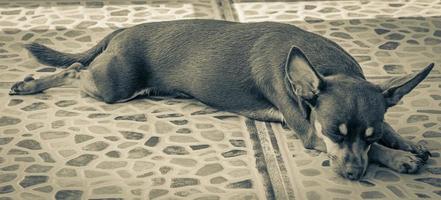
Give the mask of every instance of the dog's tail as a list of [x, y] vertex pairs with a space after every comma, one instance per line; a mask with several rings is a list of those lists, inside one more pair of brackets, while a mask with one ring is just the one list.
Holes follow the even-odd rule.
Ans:
[[69, 66], [74, 63], [78, 62], [86, 66], [90, 64], [94, 59], [94, 58], [100, 54], [106, 49], [108, 44], [113, 37], [125, 29], [118, 29], [108, 35], [92, 48], [84, 52], [75, 54], [69, 53], [65, 53], [57, 51], [46, 46], [38, 43], [32, 43], [24, 45], [24, 46], [40, 63], [48, 65], [53, 66], [64, 68]]

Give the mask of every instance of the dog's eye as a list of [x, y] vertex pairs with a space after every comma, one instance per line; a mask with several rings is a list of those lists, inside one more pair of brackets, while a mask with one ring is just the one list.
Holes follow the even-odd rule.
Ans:
[[371, 144], [378, 141], [380, 138], [381, 140], [382, 134], [374, 133], [370, 136], [369, 137], [365, 137], [365, 141], [369, 144]]
[[344, 136], [338, 133], [328, 133], [329, 138], [335, 142], [339, 143], [343, 141], [344, 140]]
[[343, 135], [339, 132], [338, 128], [336, 128], [332, 126], [328, 126], [328, 128], [323, 130], [323, 134], [325, 135], [334, 142], [339, 143], [343, 141], [344, 139], [344, 135]]
[[371, 144], [377, 141], [375, 139], [371, 137], [368, 137], [365, 139], [366, 143]]
[[382, 138], [383, 134], [383, 126], [378, 126], [371, 130], [372, 132], [366, 136], [365, 137], [366, 142], [370, 144], [376, 142]]

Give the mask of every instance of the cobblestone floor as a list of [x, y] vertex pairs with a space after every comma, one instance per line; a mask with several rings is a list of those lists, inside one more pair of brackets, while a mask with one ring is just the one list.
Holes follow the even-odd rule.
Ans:
[[[112, 30], [144, 22], [190, 18], [202, 18], [223, 19], [249, 22], [270, 20], [294, 24], [323, 35], [339, 43], [359, 61], [369, 79], [376, 82], [415, 71], [432, 62], [441, 64], [441, 1], [297, 1], [293, 2], [279, 1], [154, 0], [112, 1], [89, 1], [0, 1], [0, 200], [13, 199], [235, 199], [393, 199], [439, 199], [441, 195], [441, 139], [441, 72], [438, 65], [427, 80], [388, 113], [387, 120], [405, 137], [426, 144], [433, 152], [433, 156], [419, 175], [403, 175], [375, 165], [370, 166], [366, 177], [356, 183], [336, 177], [328, 168], [329, 163], [324, 155], [313, 151], [304, 150], [296, 136], [277, 124], [252, 121], [230, 113], [217, 111], [193, 100], [164, 98], [138, 99], [128, 103], [109, 105], [87, 98], [81, 98], [78, 89], [69, 87], [52, 89], [38, 95], [9, 97], [7, 93], [12, 83], [20, 80], [28, 73], [38, 77], [58, 70], [37, 63], [20, 47], [25, 42], [36, 41], [70, 53], [88, 49]], [[266, 167], [257, 168], [256, 163], [265, 163]]]
[[[273, 2], [236, 0], [232, 6], [235, 14], [231, 16], [240, 22], [276, 21], [293, 24], [325, 36], [337, 42], [358, 60], [368, 78], [374, 82], [380, 82], [388, 78], [417, 71], [432, 62], [441, 63], [441, 20], [440, 16], [441, 6], [441, 1], [303, 1], [289, 2], [281, 1]], [[325, 155], [314, 152], [302, 150], [300, 142], [293, 135], [288, 132], [284, 135], [280, 125], [274, 125], [274, 129], [279, 137], [279, 145], [288, 149], [284, 157], [289, 160], [294, 184], [299, 189], [297, 194], [301, 194], [299, 199], [403, 199], [423, 199], [428, 198], [439, 199], [441, 195], [441, 179], [439, 151], [441, 150], [441, 116], [441, 78], [439, 65], [424, 83], [418, 86], [416, 90], [406, 96], [400, 104], [389, 110], [386, 119], [399, 133], [412, 140], [426, 144], [435, 154], [419, 175], [408, 175], [398, 174], [391, 170], [372, 165], [363, 180], [357, 183], [351, 182], [337, 177], [327, 169], [329, 162]]]

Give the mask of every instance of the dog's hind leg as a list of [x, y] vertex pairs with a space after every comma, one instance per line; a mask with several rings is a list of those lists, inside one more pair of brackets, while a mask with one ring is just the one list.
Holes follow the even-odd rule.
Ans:
[[415, 154], [419, 157], [423, 159], [424, 161], [428, 159], [429, 155], [431, 155], [429, 151], [425, 146], [421, 145], [419, 145], [409, 140], [404, 138], [395, 131], [387, 122], [383, 123], [383, 136], [379, 142], [384, 145], [391, 148], [398, 149], [405, 151], [408, 151]]
[[388, 147], [375, 143], [371, 145], [368, 156], [370, 161], [376, 162], [384, 165], [392, 169], [401, 173], [415, 173], [424, 165], [424, 160], [413, 154], [409, 152], [400, 150], [392, 149]]
[[41, 92], [50, 88], [57, 87], [74, 83], [75, 80], [79, 79], [80, 71], [86, 67], [79, 63], [75, 63], [58, 73], [51, 75], [42, 77], [38, 79], [35, 79], [31, 76], [26, 77], [23, 81], [19, 81], [12, 86], [9, 95], [22, 95], [33, 94]]
[[268, 107], [266, 108], [257, 109], [253, 109], [237, 111], [237, 113], [247, 117], [253, 119], [261, 121], [283, 122], [284, 122], [284, 119], [282, 114], [277, 108], [273, 107]]

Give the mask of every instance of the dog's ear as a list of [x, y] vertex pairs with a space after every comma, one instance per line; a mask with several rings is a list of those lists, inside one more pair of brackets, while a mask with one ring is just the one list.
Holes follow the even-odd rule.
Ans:
[[387, 107], [390, 107], [395, 105], [399, 102], [402, 97], [408, 93], [417, 86], [420, 82], [424, 80], [432, 69], [435, 63], [432, 63], [419, 72], [412, 74], [406, 75], [401, 77], [393, 78], [384, 82], [380, 84], [380, 88], [382, 89], [382, 93], [385, 99]]
[[320, 88], [323, 82], [323, 78], [316, 71], [312, 66], [305, 54], [299, 48], [294, 46], [291, 49], [288, 55], [285, 68], [285, 72], [289, 81], [292, 84], [295, 94], [305, 99], [311, 99], [318, 94]]
[[285, 74], [288, 81], [297, 99], [300, 108], [305, 117], [309, 116], [308, 115], [308, 107], [304, 104], [307, 103], [311, 104], [314, 102], [317, 95], [324, 82], [322, 77], [312, 66], [310, 62], [304, 53], [299, 48], [295, 46], [290, 49], [285, 66]]

